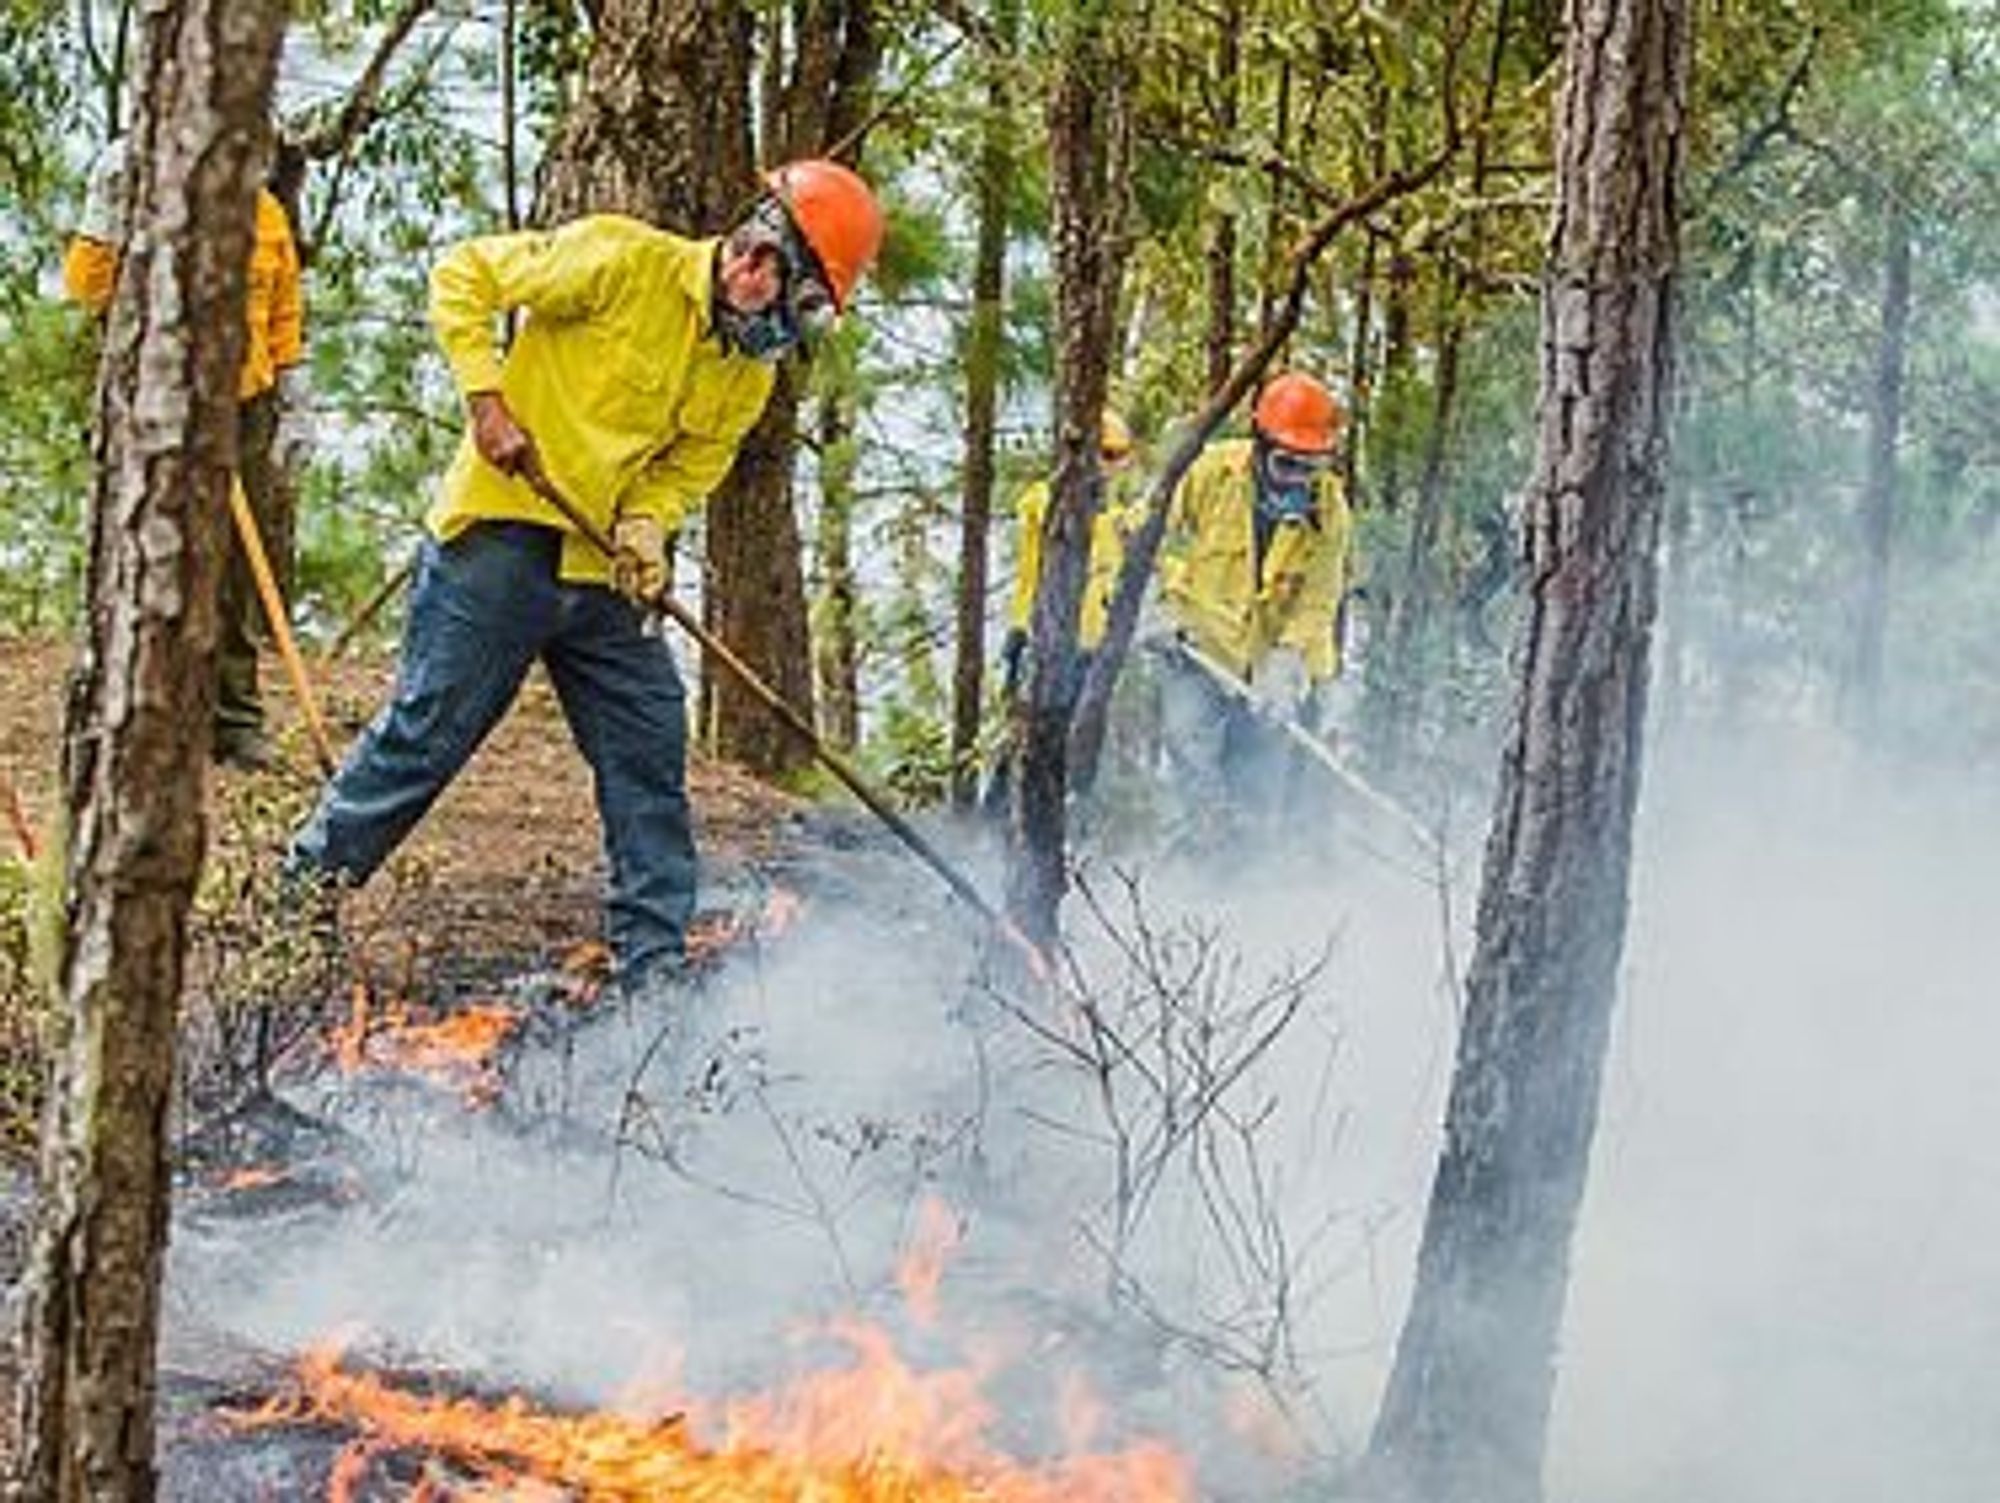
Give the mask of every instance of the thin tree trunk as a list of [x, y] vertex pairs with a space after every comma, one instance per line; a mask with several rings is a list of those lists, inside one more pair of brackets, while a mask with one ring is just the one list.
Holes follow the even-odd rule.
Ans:
[[[1226, 211], [1218, 214], [1212, 227], [1206, 258], [1207, 280], [1207, 330], [1205, 342], [1206, 390], [1213, 393], [1227, 378], [1233, 364], [1236, 327], [1236, 303], [1237, 215]], [[1215, 89], [1218, 97], [1217, 138], [1233, 146], [1240, 117], [1242, 0], [1229, 0], [1218, 18]]]
[[1880, 320], [1870, 413], [1867, 479], [1861, 505], [1862, 567], [1856, 625], [1852, 702], [1857, 727], [1872, 731], [1880, 711], [1884, 652], [1889, 605], [1889, 581], [1897, 499], [1897, 451], [1902, 420], [1903, 392], [1911, 302], [1911, 237], [1908, 210], [1899, 200], [1892, 200], [1888, 213]]
[[852, 556], [852, 526], [855, 503], [855, 454], [850, 418], [842, 396], [831, 392], [820, 399], [819, 454], [820, 495], [815, 549], [819, 587], [813, 643], [819, 724], [822, 734], [839, 747], [854, 748], [861, 740], [856, 619], [858, 595]]
[[1345, 490], [1351, 505], [1359, 507], [1367, 504], [1360, 488], [1359, 451], [1358, 435], [1367, 431], [1373, 403], [1374, 375], [1371, 352], [1377, 258], [1376, 240], [1373, 234], [1366, 236], [1362, 260], [1354, 290], [1354, 320], [1349, 349], [1347, 386], [1350, 396], [1350, 420], [1348, 437], [1341, 447], [1339, 462]]
[[17, 1450], [8, 1481], [9, 1497], [40, 1503], [151, 1499], [158, 1489], [153, 1457], [159, 1286], [169, 1218], [167, 1130], [187, 922], [204, 846], [203, 802], [226, 492], [235, 457], [236, 390], [256, 178], [286, 7], [278, 0], [184, 0], [149, 8], [142, 28], [127, 242], [107, 338], [99, 392], [87, 626], [65, 716], [65, 815], [70, 838], [60, 985], [66, 1013], [43, 1137], [42, 1194], [26, 1280]]
[[[707, 623], [807, 720], [813, 719], [813, 671], [801, 541], [792, 487], [805, 367], [790, 361], [708, 516], [708, 591], [704, 603]], [[767, 164], [825, 152], [839, 143], [849, 162], [860, 156], [854, 130], [866, 116], [881, 58], [873, 0], [842, 0], [803, 8], [794, 16], [790, 69], [766, 75], [766, 132], [762, 145]], [[715, 751], [762, 775], [783, 775], [807, 764], [811, 752], [734, 679], [709, 673], [704, 684], [712, 706]], [[786, 80], [775, 111], [769, 96], [774, 75]]]
[[966, 426], [959, 544], [951, 740], [952, 802], [963, 810], [974, 802], [978, 783], [977, 750], [983, 705], [996, 440], [1004, 314], [1008, 200], [1014, 161], [1010, 90], [1005, 74], [1019, 14], [1010, 3], [995, 11], [996, 42], [1008, 53], [991, 58], [975, 192], [975, 252], [971, 316], [966, 349]]
[[1686, 0], [1571, 0], [1557, 138], [1558, 203], [1544, 283], [1539, 451], [1529, 493], [1530, 595], [1512, 729], [1506, 744], [1487, 854], [1458, 1057], [1409, 1313], [1371, 1443], [1368, 1472], [1381, 1495], [1433, 1503], [1534, 1503], [1538, 1498], [1571, 1241], [1586, 1174], [1625, 929], [1633, 818], [1638, 794], [1670, 406], [1672, 273], [1690, 49]]
[[503, 222], [511, 232], [520, 226], [519, 192], [517, 80], [517, 47], [518, 35], [517, 0], [505, 0], [502, 8], [500, 28], [499, 82], [500, 86], [499, 111]]
[[1051, 159], [1054, 262], [1057, 286], [1056, 447], [1050, 505], [1044, 528], [1039, 585], [1032, 614], [1030, 672], [1013, 711], [1019, 767], [1013, 782], [1007, 900], [1009, 915], [1033, 943], [1045, 946], [1056, 936], [1058, 907], [1066, 886], [1065, 821], [1071, 717], [1078, 690], [1077, 638], [1092, 524], [1103, 497], [1098, 435], [1108, 384], [1113, 331], [1127, 253], [1125, 199], [1130, 141], [1131, 60], [1120, 53], [1104, 14], [1092, 8], [1069, 37], [1048, 111]]
[[[1281, 57], [1278, 63], [1279, 72], [1275, 105], [1272, 151], [1277, 160], [1269, 167], [1264, 240], [1264, 266], [1260, 281], [1258, 327], [1267, 327], [1271, 324], [1278, 298], [1283, 295], [1284, 271], [1284, 227], [1286, 219], [1286, 173], [1279, 163], [1290, 158], [1293, 148], [1290, 136], [1292, 74], [1290, 59]], [[1211, 383], [1211, 391], [1220, 383]]]

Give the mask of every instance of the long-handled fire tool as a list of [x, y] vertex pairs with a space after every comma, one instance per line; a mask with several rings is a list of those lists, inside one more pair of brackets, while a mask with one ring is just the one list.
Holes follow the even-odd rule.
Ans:
[[229, 487], [230, 509], [240, 544], [243, 548], [271, 631], [308, 727], [321, 774], [331, 776], [336, 768], [331, 743], [315, 694], [292, 633], [287, 612], [246, 495], [239, 480], [232, 476]]
[[1259, 703], [1248, 682], [1184, 637], [1176, 642], [1178, 652], [1233, 698], [1247, 706], [1267, 724], [1272, 726], [1365, 804], [1397, 825], [1428, 854], [1436, 853], [1440, 843], [1438, 835], [1423, 825], [1406, 807], [1378, 789], [1343, 760], [1332, 748], [1289, 716], [1274, 711]]
[[[956, 896], [1011, 943], [1021, 946], [1038, 971], [1054, 974], [1047, 957], [887, 801], [852, 764], [826, 744], [805, 718], [670, 593], [664, 588], [645, 603], [675, 623], [779, 721], [913, 853], [939, 876]], [[608, 559], [616, 555], [612, 539], [559, 490], [532, 456], [520, 472], [532, 489]]]

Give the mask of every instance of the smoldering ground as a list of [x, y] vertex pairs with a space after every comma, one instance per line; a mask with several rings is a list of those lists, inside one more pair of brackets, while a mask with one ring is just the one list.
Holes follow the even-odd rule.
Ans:
[[[759, 1388], [828, 1350], [799, 1335], [820, 1317], [853, 1310], [891, 1326], [915, 1362], [975, 1359], [990, 1370], [1008, 1441], [1024, 1450], [1055, 1445], [1060, 1379], [1086, 1379], [1116, 1419], [1096, 1443], [1151, 1430], [1200, 1458], [1204, 1496], [1269, 1499], [1325, 1475], [1363, 1443], [1406, 1299], [1454, 1044], [1453, 970], [1467, 957], [1476, 856], [1457, 864], [1449, 950], [1437, 894], [1406, 871], [1339, 850], [1324, 864], [1142, 873], [1144, 924], [1213, 945], [1224, 992], [1250, 996], [1270, 978], [1309, 974], [1297, 1014], [1247, 1076], [1245, 1102], [1272, 1103], [1256, 1134], [1259, 1214], [1282, 1225], [1279, 1268], [1244, 1269], [1257, 1244], [1223, 1238], [1197, 1184], [1169, 1175], [1112, 1269], [1105, 1246], [1109, 1148], [1086, 1081], [1007, 1012], [1008, 985], [971, 972], [966, 923], [893, 856], [867, 855], [813, 892], [800, 926], [673, 1005], [700, 1016], [691, 1055], [724, 1041], [724, 1070], [691, 1099], [658, 1042], [658, 1013], [614, 1014], [517, 1064], [511, 1107], [470, 1118], [448, 1096], [339, 1087], [372, 1173], [360, 1203], [267, 1219], [181, 1219], [170, 1288], [174, 1322], [288, 1353], [344, 1329], [407, 1356], [577, 1404], [608, 1403], [670, 1362], [689, 1391]], [[1990, 1251], [2000, 1233], [2000, 1183], [1980, 1169], [1993, 1086], [2000, 792], [1959, 773], [1913, 780], [1816, 744], [1748, 738], [1726, 749], [1663, 736], [1643, 796], [1626, 974], [1561, 1349], [1549, 1469], [1551, 1499], [1619, 1503], [1986, 1498], [2000, 1456], [1999, 1299]], [[963, 1219], [963, 1241], [945, 1265], [936, 1327], [911, 1320], [893, 1273], [931, 1192]], [[1080, 921], [1080, 973], [1109, 995], [1123, 971], [1111, 939]], [[1092, 888], [1131, 937], [1123, 883], [1097, 865]]]

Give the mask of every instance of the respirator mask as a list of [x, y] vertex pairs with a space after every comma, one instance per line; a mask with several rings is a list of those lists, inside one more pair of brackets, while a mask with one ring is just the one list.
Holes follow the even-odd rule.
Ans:
[[1316, 489], [1319, 476], [1331, 465], [1331, 455], [1307, 453], [1274, 445], [1260, 434], [1255, 439], [1255, 507], [1260, 518], [1273, 523], [1316, 522]]
[[752, 313], [736, 309], [719, 293], [716, 302], [716, 324], [727, 346], [754, 360], [774, 362], [795, 345], [814, 343], [836, 320], [838, 311], [831, 290], [809, 246], [803, 241], [781, 203], [772, 195], [764, 195], [730, 237], [728, 250], [735, 255], [768, 249], [778, 256], [781, 280], [779, 293], [767, 307]]

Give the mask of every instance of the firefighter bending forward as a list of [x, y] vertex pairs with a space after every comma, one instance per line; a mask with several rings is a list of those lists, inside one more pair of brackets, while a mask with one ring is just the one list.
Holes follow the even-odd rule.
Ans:
[[1241, 833], [1256, 815], [1277, 814], [1289, 759], [1284, 741], [1253, 712], [1293, 721], [1308, 715], [1311, 698], [1340, 671], [1339, 615], [1350, 566], [1351, 518], [1334, 463], [1343, 415], [1331, 391], [1311, 376], [1295, 372], [1278, 375], [1264, 387], [1253, 409], [1251, 438], [1213, 441], [1190, 467], [1171, 504], [1161, 572], [1161, 600], [1168, 627], [1152, 644], [1162, 655], [1161, 737], [1177, 801], [1186, 814], [1184, 836], [1198, 846], [1213, 846]]
[[[772, 171], [747, 217], [722, 239], [691, 241], [621, 216], [589, 216], [548, 231], [475, 238], [449, 249], [431, 273], [430, 318], [468, 409], [469, 425], [427, 518], [391, 699], [355, 745], [290, 843], [287, 882], [320, 895], [364, 881], [396, 848], [510, 705], [532, 663], [542, 661], [594, 781], [608, 873], [605, 927], [620, 981], [630, 988], [679, 969], [696, 896], [696, 856], [685, 784], [687, 719], [683, 686], [667, 642], [645, 628], [644, 602], [665, 588], [667, 540], [723, 479], [772, 390], [776, 360], [842, 312], [881, 245], [884, 217], [870, 189], [854, 172], [826, 160], [800, 160]], [[609, 561], [535, 493], [523, 475], [532, 462], [615, 542]], [[505, 358], [496, 349], [496, 327], [510, 310], [527, 317]]]

